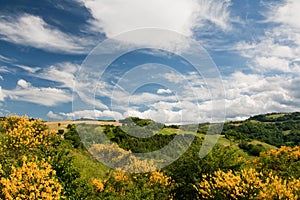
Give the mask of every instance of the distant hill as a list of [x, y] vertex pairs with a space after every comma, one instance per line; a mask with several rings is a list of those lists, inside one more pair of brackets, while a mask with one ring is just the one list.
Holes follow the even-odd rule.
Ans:
[[234, 140], [251, 140], [255, 139], [278, 147], [283, 146], [291, 146], [300, 145], [300, 112], [295, 112], [291, 113], [274, 113], [264, 114], [253, 116], [246, 120], [242, 121], [238, 121], [226, 122], [224, 126], [223, 133], [226, 138], [230, 138]]

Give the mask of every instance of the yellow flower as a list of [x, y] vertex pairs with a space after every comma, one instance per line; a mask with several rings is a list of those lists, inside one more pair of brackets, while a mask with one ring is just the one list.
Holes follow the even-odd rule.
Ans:
[[295, 200], [299, 198], [300, 193], [299, 189], [300, 185], [300, 180], [295, 178], [291, 177], [289, 181], [275, 175], [271, 171], [267, 176], [263, 176], [263, 174], [258, 172], [253, 168], [249, 167], [251, 168], [244, 169], [239, 172], [234, 173], [231, 170], [227, 172], [220, 170], [216, 171], [212, 176], [205, 175], [202, 182], [194, 186], [203, 199], [209, 199], [222, 196], [224, 198], [241, 199], [239, 198], [258, 199], [288, 199]]
[[22, 167], [16, 168], [12, 166], [11, 170], [12, 172], [8, 178], [1, 178], [0, 182], [2, 185], [2, 192], [6, 199], [38, 199], [57, 200], [61, 198], [60, 194], [62, 190], [62, 187], [56, 179], [52, 176], [52, 172], [51, 165], [43, 161], [39, 162], [37, 159], [32, 162], [27, 162], [26, 156], [22, 158], [23, 163]]
[[46, 146], [50, 144], [50, 140], [56, 133], [49, 131], [45, 124], [40, 120], [29, 120], [27, 116], [20, 117], [16, 116], [9, 116], [5, 118], [2, 124], [2, 128], [5, 130], [5, 134], [3, 148], [4, 146], [4, 152], [8, 148], [15, 150], [13, 151], [26, 150], [31, 150], [35, 149], [40, 148], [41, 144], [43, 144]]
[[148, 183], [149, 185], [160, 184], [165, 186], [169, 186], [171, 183], [171, 178], [169, 177], [164, 176], [164, 174], [162, 172], [158, 171], [153, 171], [155, 172], [151, 172], [151, 175], [149, 179], [149, 183]]
[[99, 192], [102, 192], [104, 189], [104, 185], [101, 180], [97, 179], [93, 179], [93, 184]]

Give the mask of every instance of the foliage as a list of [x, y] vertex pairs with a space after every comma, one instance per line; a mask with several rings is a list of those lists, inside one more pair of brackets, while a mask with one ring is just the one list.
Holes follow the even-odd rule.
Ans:
[[135, 127], [133, 126], [146, 127], [147, 125], [147, 129], [154, 130], [158, 130], [164, 127], [164, 125], [160, 123], [154, 122], [153, 120], [147, 119], [141, 119], [137, 117], [129, 117], [127, 118], [119, 121], [124, 125], [127, 126]]
[[55, 137], [55, 133], [48, 130], [44, 123], [40, 120], [29, 120], [28, 117], [8, 116], [3, 122], [1, 128], [4, 133], [4, 137], [2, 139], [2, 146], [1, 152], [7, 157], [11, 156], [17, 158], [23, 155], [31, 152], [36, 154], [40, 151], [45, 147], [49, 147], [53, 138]]
[[[69, 200], [72, 195], [80, 184], [77, 183], [79, 176], [78, 172], [72, 168], [72, 157], [68, 155], [70, 146], [69, 144], [53, 131], [49, 131], [47, 126], [40, 120], [29, 119], [28, 117], [8, 116], [1, 123], [1, 129], [3, 137], [1, 139], [2, 148], [0, 150], [0, 160], [2, 167], [2, 177], [3, 195], [7, 198], [11, 198], [6, 195], [11, 195], [14, 200], [17, 196], [28, 195], [22, 199], [41, 199], [46, 198], [44, 190], [42, 187], [43, 183], [46, 187], [46, 181], [53, 182], [54, 186], [49, 186], [48, 190], [57, 186], [58, 187], [59, 195], [66, 195]], [[35, 188], [35, 192], [31, 189], [37, 186], [42, 189], [39, 191]], [[56, 197], [52, 197], [48, 195], [48, 199], [56, 199]], [[41, 179], [41, 173], [45, 179]], [[31, 162], [25, 162], [25, 160], [29, 160]], [[10, 191], [9, 187], [14, 189]], [[31, 186], [27, 185], [29, 184], [34, 184]], [[23, 182], [24, 186], [20, 182]], [[46, 174], [52, 172], [48, 175]], [[18, 180], [19, 182], [14, 182]], [[53, 189], [53, 194], [55, 194]]]
[[265, 176], [261, 173], [252, 168], [245, 168], [240, 171], [236, 172], [230, 170], [226, 172], [219, 170], [208, 176], [204, 175], [203, 178], [204, 180], [199, 184], [195, 186], [201, 199], [257, 199], [284, 199], [297, 200], [300, 195], [299, 187], [300, 187], [300, 179], [291, 178], [287, 181], [288, 180], [282, 178], [275, 175], [271, 172]]
[[223, 132], [227, 138], [232, 140], [243, 141], [258, 140], [278, 147], [283, 146], [291, 146], [300, 145], [300, 112], [295, 112], [293, 113], [278, 113], [280, 114], [272, 113], [263, 115], [259, 115], [251, 117], [248, 120], [236, 122], [228, 122], [224, 124]]
[[139, 129], [150, 131], [149, 129], [144, 129], [136, 127], [134, 128], [130, 128], [130, 131], [136, 131], [135, 135], [141, 134], [142, 135], [150, 135], [152, 134], [154, 136], [147, 138], [140, 138], [129, 135], [120, 128], [118, 127], [113, 127], [108, 131], [107, 132], [108, 127], [105, 127], [105, 133], [108, 134], [111, 132], [111, 141], [116, 143], [122, 148], [126, 150], [131, 150], [132, 152], [139, 153], [143, 153], [155, 151], [160, 149], [167, 145], [170, 141], [172, 141], [175, 136], [175, 134], [164, 136], [166, 135], [158, 134], [153, 134], [152, 132], [148, 134], [144, 132], [143, 132]]
[[72, 155], [71, 154], [71, 145], [67, 142], [63, 140], [62, 140], [57, 144], [56, 144], [55, 148], [48, 149], [47, 154], [47, 155], [51, 157], [49, 161], [52, 167], [56, 172], [56, 176], [63, 188], [62, 194], [67, 198], [65, 199], [78, 199], [84, 195], [85, 194], [82, 194], [86, 188], [83, 184], [80, 183], [81, 179], [80, 178], [80, 174], [74, 165], [74, 159]]
[[67, 133], [65, 133], [64, 138], [67, 140], [71, 141], [72, 144], [74, 148], [79, 148], [83, 149], [84, 147], [83, 142], [82, 144], [81, 139], [77, 131], [75, 124], [71, 125], [69, 124], [67, 127]]
[[135, 174], [126, 172], [119, 170], [111, 170], [107, 178], [103, 180], [99, 179], [94, 179], [93, 183], [100, 197], [104, 199], [165, 199], [169, 199], [172, 197], [171, 192], [174, 187], [174, 183], [170, 177], [165, 176], [162, 172], [158, 171], [154, 171], [149, 173], [139, 174]]
[[300, 188], [300, 165], [299, 161], [300, 155], [300, 147], [298, 146], [293, 148], [284, 146], [279, 149], [272, 149], [266, 152], [262, 152], [258, 158], [251, 161], [245, 162], [245, 168], [241, 170], [232, 170], [226, 171], [222, 168], [212, 174], [205, 174], [202, 176], [203, 180], [198, 184], [194, 185], [198, 193], [198, 198], [205, 199], [299, 199], [300, 195], [299, 186]]
[[300, 112], [295, 112], [291, 113], [273, 113], [257, 115], [249, 118], [249, 120], [256, 120], [262, 122], [279, 122], [293, 120], [299, 120], [300, 118]]
[[105, 163], [109, 166], [113, 168], [119, 168], [126, 171], [135, 172], [144, 172], [153, 171], [157, 170], [153, 163], [153, 160], [147, 159], [140, 159], [133, 155], [131, 151], [127, 151], [121, 148], [117, 145], [117, 144], [114, 143], [110, 144], [98, 144], [92, 145], [92, 146], [89, 150], [90, 153], [97, 159]]
[[195, 199], [197, 196], [197, 192], [193, 185], [199, 183], [202, 179], [202, 174], [212, 173], [220, 168], [228, 170], [229, 169], [239, 169], [242, 163], [240, 160], [240, 153], [234, 148], [230, 146], [226, 147], [220, 145], [216, 145], [213, 149], [205, 158], [201, 159], [199, 156], [199, 151], [201, 147], [203, 139], [196, 137], [192, 144], [189, 148], [180, 158], [164, 169], [164, 172], [173, 179], [176, 183], [176, 187], [174, 191], [175, 194], [174, 199]]
[[263, 144], [256, 144], [254, 145], [250, 143], [244, 142], [242, 142], [238, 144], [239, 148], [243, 149], [244, 150], [248, 153], [253, 156], [259, 156], [261, 152], [265, 151], [266, 149], [261, 145]]
[[[256, 116], [244, 121], [226, 122], [224, 126], [222, 141], [227, 140], [226, 144], [220, 141], [205, 158], [200, 158], [199, 153], [205, 133], [210, 124], [188, 125], [176, 126], [164, 126], [151, 120], [132, 117], [124, 121], [123, 127], [108, 125], [103, 126], [88, 124], [71, 124], [63, 131], [49, 131], [48, 127], [40, 120], [31, 119], [27, 117], [9, 116], [0, 119], [0, 199], [66, 199], [70, 200], [85, 199], [192, 199], [200, 198], [207, 199], [299, 199], [300, 158], [300, 113], [274, 113], [265, 115]], [[164, 157], [158, 156], [154, 159], [143, 159], [134, 154], [151, 152], [161, 149], [174, 139], [177, 133], [182, 139], [182, 144], [178, 145], [178, 149], [185, 143], [185, 136], [193, 136], [194, 140], [185, 153], [178, 159], [160, 171], [157, 171], [157, 166], [164, 162]], [[157, 131], [164, 127], [167, 134]], [[109, 165], [116, 170], [107, 168], [104, 164]], [[268, 148], [266, 143], [275, 145]], [[198, 129], [198, 133], [190, 132]], [[152, 136], [146, 138], [139, 136]]]
[[55, 176], [56, 174], [55, 170], [53, 170], [50, 164], [44, 160], [40, 161], [36, 158], [31, 161], [27, 161], [27, 157], [23, 157], [22, 160], [23, 162], [21, 167], [11, 166], [11, 174], [6, 178], [2, 177], [0, 181], [2, 185], [2, 192], [5, 198], [9, 200], [20, 199], [39, 199], [56, 200], [60, 199], [61, 195], [62, 187]]
[[300, 177], [300, 146], [293, 147], [289, 147], [283, 146], [281, 148], [277, 149], [272, 149], [266, 152], [261, 153], [259, 158], [255, 159], [253, 162], [254, 166], [261, 171], [266, 172], [272, 171], [276, 174], [283, 177], [288, 178], [292, 176], [299, 179]]

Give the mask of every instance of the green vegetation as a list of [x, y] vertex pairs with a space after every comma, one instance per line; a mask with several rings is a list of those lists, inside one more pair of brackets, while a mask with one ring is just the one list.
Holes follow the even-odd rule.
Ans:
[[274, 146], [278, 147], [283, 146], [291, 146], [300, 145], [300, 115], [299, 111], [294, 113], [280, 114], [274, 114], [260, 115], [252, 117], [247, 120], [237, 123], [239, 124], [229, 122], [224, 125], [223, 133], [228, 139], [232, 139], [236, 141], [249, 141], [256, 140], [267, 143]]
[[[96, 199], [244, 199], [299, 199], [300, 175], [300, 113], [276, 113], [254, 116], [244, 121], [226, 122], [221, 136], [211, 152], [204, 158], [199, 158], [199, 152], [210, 124], [188, 125], [172, 125], [166, 126], [148, 119], [142, 119], [131, 117], [121, 121], [122, 126], [87, 123], [67, 124], [60, 122], [53, 123], [51, 131], [42, 121], [17, 116], [1, 118], [0, 125], [0, 199]], [[193, 141], [187, 150], [180, 158], [161, 170], [156, 170], [155, 160], [141, 160], [132, 153], [144, 153], [156, 151], [169, 144], [177, 136], [181, 137], [184, 144], [185, 137], [194, 137]], [[110, 168], [97, 160], [108, 163], [112, 163], [115, 169]], [[138, 173], [134, 171], [150, 171], [146, 173]], [[163, 159], [158, 154], [156, 159]], [[131, 171], [134, 173], [126, 172], [122, 170]]]

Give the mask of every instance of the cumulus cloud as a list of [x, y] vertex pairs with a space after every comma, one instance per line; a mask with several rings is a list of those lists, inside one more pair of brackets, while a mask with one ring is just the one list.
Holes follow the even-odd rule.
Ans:
[[22, 101], [34, 103], [39, 105], [50, 106], [55, 106], [64, 103], [70, 102], [72, 98], [71, 97], [71, 96], [67, 91], [55, 88], [45, 87], [35, 87], [33, 86], [28, 82], [22, 79], [21, 79], [17, 82], [17, 86], [15, 89], [11, 90], [2, 90], [3, 94], [4, 94], [4, 98], [8, 98], [11, 100], [18, 101]]
[[89, 10], [93, 17], [94, 18], [90, 22], [93, 26], [95, 30], [104, 32], [108, 37], [112, 37], [123, 32], [129, 31], [141, 28], [155, 28], [166, 29], [181, 33], [187, 36], [193, 36], [193, 28], [198, 27], [204, 27], [208, 21], [214, 24], [219, 28], [224, 30], [229, 29], [231, 20], [229, 11], [230, 1], [216, 0], [217, 1], [201, 0], [154, 0], [150, 1], [142, 0], [131, 0], [127, 1], [117, 0], [101, 0], [97, 1], [93, 0], [79, 0]]
[[288, 0], [278, 3], [271, 2], [267, 3], [266, 4], [269, 11], [265, 13], [265, 19], [264, 23], [273, 23], [269, 27], [264, 30], [264, 34], [257, 37], [257, 40], [253, 42], [248, 42], [240, 41], [235, 47], [240, 51], [241, 55], [249, 59], [250, 66], [253, 70], [264, 73], [273, 71], [288, 72], [294, 73], [299, 75], [300, 71], [298, 67], [295, 69], [295, 65], [291, 65], [294, 61], [299, 59], [300, 47], [300, 22], [299, 20], [300, 16], [299, 12], [300, 2], [296, 0]]
[[2, 87], [0, 85], [0, 101], [4, 101], [5, 96], [2, 90]]
[[290, 68], [289, 67], [289, 61], [286, 59], [281, 58], [273, 56], [268, 57], [262, 56], [257, 56], [254, 60], [255, 65], [262, 67], [259, 69], [262, 71], [269, 71], [273, 70], [280, 71], [291, 72]]
[[60, 119], [64, 118], [65, 119], [70, 119], [75, 120], [73, 119], [87, 118], [91, 119], [108, 118], [112, 118], [117, 120], [122, 119], [123, 119], [123, 116], [119, 113], [114, 111], [106, 110], [102, 111], [94, 109], [95, 110], [85, 110], [75, 111], [67, 113], [63, 112], [55, 113], [53, 111], [49, 111], [47, 115], [49, 118]]
[[224, 79], [224, 83], [226, 87], [226, 114], [228, 119], [235, 119], [238, 117], [248, 117], [252, 115], [263, 113], [272, 112], [286, 112], [298, 110], [297, 106], [294, 102], [299, 102], [299, 98], [294, 92], [293, 88], [297, 87], [296, 86], [296, 82], [293, 82], [298, 79], [289, 75], [277, 75], [267, 76], [260, 74], [246, 74], [241, 72], [237, 72]]
[[17, 17], [0, 17], [0, 39], [21, 45], [25, 45], [34, 47], [42, 49], [46, 51], [56, 52], [71, 53], [79, 54], [87, 52], [86, 48], [89, 43], [86, 39], [67, 34], [52, 26], [48, 24], [40, 17], [28, 14], [24, 14]]
[[170, 94], [173, 92], [169, 89], [158, 89], [157, 92], [157, 94]]
[[[185, 123], [206, 122], [230, 120], [237, 120], [244, 119], [257, 114], [271, 112], [288, 112], [297, 110], [300, 102], [300, 94], [298, 88], [300, 79], [289, 75], [280, 76], [278, 75], [266, 76], [262, 74], [248, 74], [240, 72], [236, 72], [223, 79], [226, 92], [226, 99], [214, 99], [214, 103], [210, 98], [201, 99], [191, 98], [183, 93], [177, 95], [181, 95], [180, 99], [166, 99], [150, 94], [139, 93], [134, 95], [135, 100], [133, 105], [124, 105], [127, 99], [123, 100], [123, 107], [113, 107], [112, 110], [107, 109], [99, 110], [95, 109], [87, 110], [77, 110], [70, 113], [49, 113], [49, 116], [63, 118], [73, 119], [82, 117], [93, 118], [106, 118], [121, 119], [130, 116], [136, 116], [142, 118], [150, 118], [156, 121], [168, 124], [176, 123], [180, 124]], [[226, 116], [218, 118], [218, 114], [222, 111], [224, 103], [226, 104]], [[145, 99], [146, 96], [151, 97], [151, 99]]]
[[46, 116], [50, 119], [53, 120], [59, 120], [63, 119], [61, 115], [54, 113], [53, 111], [49, 111]]
[[[271, 4], [270, 6], [270, 10], [268, 14], [268, 20], [271, 21], [288, 25], [299, 29], [300, 27], [300, 20], [299, 22], [300, 16], [299, 10], [300, 8], [300, 2], [297, 0], [286, 0], [282, 3], [276, 4]], [[273, 9], [276, 12], [272, 12]]]
[[20, 87], [25, 89], [30, 87], [32, 85], [30, 83], [22, 79], [20, 79], [19, 81], [18, 79], [17, 85], [20, 86]]

